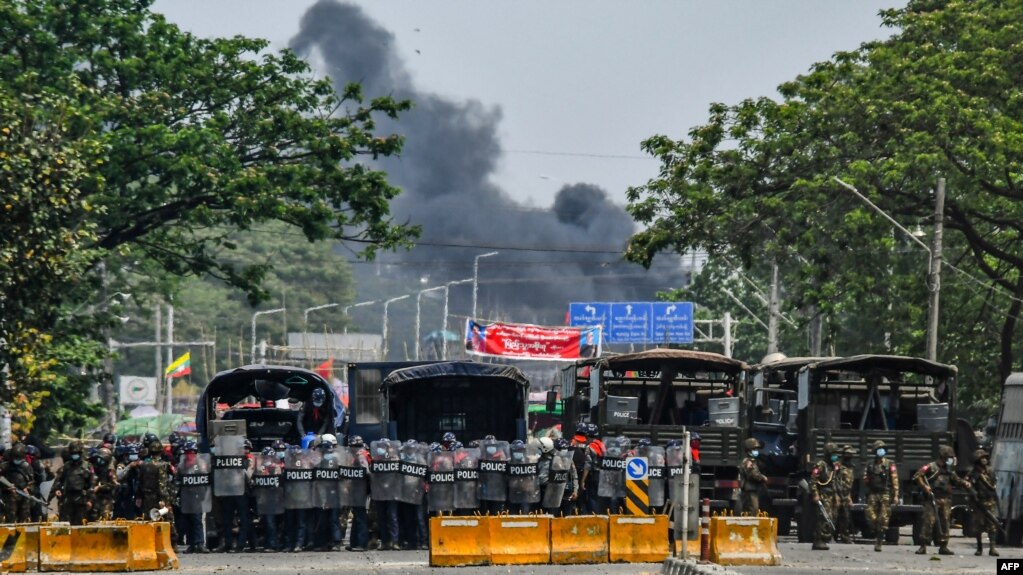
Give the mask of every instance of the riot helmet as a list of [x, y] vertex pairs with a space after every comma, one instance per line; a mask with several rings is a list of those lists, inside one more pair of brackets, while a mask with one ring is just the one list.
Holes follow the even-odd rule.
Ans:
[[272, 446], [268, 446], [263, 448], [261, 455], [265, 457], [275, 457], [276, 452], [275, 450]]
[[444, 432], [441, 443], [445, 448], [450, 450], [452, 443], [456, 441], [456, 437], [454, 433], [450, 432]]
[[160, 440], [155, 440], [149, 444], [149, 454], [152, 456], [157, 456], [163, 453], [163, 447], [159, 441]]
[[511, 443], [509, 447], [511, 452], [512, 459], [515, 460], [522, 461], [525, 457], [525, 443], [521, 440], [516, 439]]
[[637, 443], [637, 447], [640, 448], [650, 447], [652, 445], [652, 441], [648, 438], [641, 438]]
[[587, 437], [592, 438], [597, 438], [599, 435], [599, 429], [597, 425], [593, 423], [589, 423], [587, 426]]
[[676, 449], [682, 447], [682, 440], [676, 439], [670, 439], [666, 445], [666, 449]]
[[350, 447], [354, 447], [359, 448], [364, 447], [364, 441], [362, 437], [358, 435], [350, 435], [348, 441]]
[[98, 448], [96, 455], [94, 459], [95, 464], [101, 467], [108, 465], [112, 461], [113, 455], [110, 449], [104, 447], [99, 449]]
[[464, 446], [462, 442], [455, 440], [451, 445], [450, 450], [453, 451], [464, 448]]
[[486, 441], [492, 441], [496, 440], [496, 438], [493, 434], [489, 434], [484, 437], [485, 442]]
[[473, 440], [469, 442], [468, 447], [471, 448], [479, 448], [480, 446], [480, 441], [478, 440]]
[[554, 448], [559, 451], [565, 450], [570, 447], [570, 442], [566, 439], [562, 438], [558, 438], [558, 439], [554, 441]]
[[544, 454], [549, 454], [553, 452], [555, 448], [554, 442], [551, 438], [547, 437], [543, 437], [538, 440], [539, 447], [539, 451]]
[[326, 397], [325, 391], [321, 388], [317, 388], [312, 391], [311, 398], [312, 405], [316, 407], [321, 407], [324, 405]]
[[184, 442], [183, 448], [183, 452], [188, 453], [198, 453], [198, 447], [197, 443], [193, 440], [189, 440]]

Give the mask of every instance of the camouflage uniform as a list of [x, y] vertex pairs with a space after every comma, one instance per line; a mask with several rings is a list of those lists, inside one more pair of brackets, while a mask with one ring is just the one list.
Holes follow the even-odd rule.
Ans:
[[852, 520], [851, 514], [853, 501], [854, 467], [852, 460], [856, 453], [854, 448], [849, 445], [844, 445], [841, 451], [842, 455], [840, 466], [835, 477], [836, 493], [836, 511], [833, 517], [838, 531], [836, 541], [843, 543], [852, 543], [850, 531]]
[[83, 457], [84, 448], [80, 441], [74, 441], [67, 448], [67, 460], [65, 464], [60, 470], [51, 488], [50, 498], [58, 497], [59, 517], [60, 521], [65, 521], [75, 525], [80, 525], [85, 522], [87, 513], [92, 504], [92, 491], [95, 485], [95, 477], [91, 467]]
[[93, 506], [89, 514], [89, 519], [93, 521], [113, 518], [115, 495], [118, 484], [115, 470], [112, 463], [112, 452], [106, 448], [100, 448], [94, 460], [96, 480], [94, 491]]
[[890, 518], [892, 505], [899, 500], [899, 483], [897, 466], [883, 455], [886, 455], [885, 444], [882, 440], [876, 440], [872, 446], [875, 456], [874, 460], [865, 466], [862, 482], [867, 491], [866, 508], [865, 512], [867, 523], [872, 527], [875, 534], [875, 544], [874, 551], [882, 551], [882, 544]]
[[[171, 505], [169, 479], [171, 475], [170, 466], [162, 457], [163, 451], [162, 446], [157, 440], [149, 444], [149, 456], [138, 469], [139, 479], [139, 496], [142, 502], [141, 509], [145, 515], [151, 510]], [[169, 513], [164, 516], [162, 520], [169, 521], [173, 524], [173, 515]]]
[[995, 487], [996, 480], [993, 471], [988, 467], [989, 455], [984, 449], [977, 449], [974, 454], [974, 466], [970, 474], [970, 480], [974, 489], [973, 514], [973, 524], [976, 535], [977, 547], [976, 555], [982, 555], [982, 533], [987, 531], [989, 540], [989, 555], [994, 556], [1000, 555], [996, 549], [996, 540], [999, 524], [991, 518], [998, 518], [997, 494]]
[[952, 472], [954, 465], [955, 451], [949, 446], [942, 444], [939, 448], [939, 459], [923, 466], [912, 476], [924, 491], [924, 503], [921, 518], [921, 527], [920, 532], [925, 541], [915, 553], [926, 554], [926, 543], [931, 537], [936, 520], [939, 532], [938, 539], [939, 549], [938, 553], [944, 555], [954, 555], [952, 551], [948, 549], [949, 529], [951, 518], [951, 498], [953, 484], [968, 487], [970, 483], [961, 479]]
[[757, 438], [747, 438], [743, 444], [748, 456], [739, 463], [739, 478], [740, 488], [738, 496], [737, 513], [741, 515], [755, 516], [759, 515], [759, 495], [766, 483], [767, 479], [760, 470], [754, 453], [764, 446]]
[[829, 550], [828, 542], [834, 534], [828, 518], [834, 523], [837, 499], [837, 478], [841, 466], [839, 462], [839, 450], [836, 444], [828, 442], [824, 445], [825, 458], [816, 462], [811, 471], [810, 492], [812, 504], [816, 507], [817, 519], [812, 550]]
[[27, 493], [32, 491], [34, 478], [34, 471], [25, 458], [26, 454], [26, 446], [19, 442], [8, 451], [6, 459], [0, 468], [0, 473], [13, 487], [4, 488], [2, 492], [3, 509], [3, 523], [24, 523], [30, 521], [31, 506], [32, 502], [16, 493], [15, 488]]

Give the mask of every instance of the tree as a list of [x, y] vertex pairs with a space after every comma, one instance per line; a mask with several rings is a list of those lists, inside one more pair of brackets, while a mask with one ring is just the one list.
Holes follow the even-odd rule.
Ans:
[[[357, 84], [350, 84], [338, 95], [328, 79], [314, 79], [307, 64], [290, 52], [266, 53], [267, 42], [239, 37], [205, 40], [183, 32], [149, 9], [151, 1], [97, 0], [78, 2], [14, 0], [0, 5], [0, 87], [26, 111], [34, 114], [39, 98], [54, 94], [73, 94], [74, 113], [58, 121], [61, 138], [72, 146], [92, 145], [70, 209], [59, 205], [59, 196], [39, 184], [31, 190], [44, 212], [31, 221], [59, 216], [61, 226], [40, 228], [24, 238], [20, 253], [43, 254], [48, 243], [67, 241], [61, 229], [74, 230], [75, 254], [51, 269], [49, 276], [31, 276], [31, 262], [10, 258], [0, 280], [4, 286], [4, 329], [0, 336], [0, 360], [11, 363], [15, 329], [52, 333], [58, 325], [75, 323], [88, 340], [99, 341], [111, 322], [96, 294], [123, 287], [116, 283], [124, 273], [140, 273], [141, 279], [165, 290], [164, 277], [210, 275], [245, 291], [251, 304], [268, 297], [261, 284], [270, 266], [236, 261], [226, 256], [235, 246], [228, 234], [275, 220], [290, 225], [311, 241], [332, 240], [356, 246], [362, 256], [408, 244], [418, 229], [391, 220], [388, 202], [400, 192], [366, 162], [400, 151], [401, 136], [374, 134], [376, 116], [395, 118], [411, 104], [381, 96], [366, 102]], [[4, 187], [2, 205], [28, 208], [23, 193]], [[37, 144], [18, 148], [16, 158], [35, 158]], [[49, 384], [40, 376], [28, 387], [45, 391]], [[74, 311], [83, 308], [96, 312], [87, 320]], [[30, 134], [38, 128], [30, 122], [20, 123]], [[68, 368], [57, 362], [48, 373]]]
[[[633, 238], [628, 256], [646, 263], [660, 250], [701, 246], [717, 256], [729, 255], [749, 269], [758, 259], [773, 258], [784, 264], [789, 310], [816, 309], [828, 315], [839, 353], [856, 352], [865, 338], [877, 342], [888, 332], [892, 351], [921, 355], [926, 291], [921, 252], [906, 252], [897, 231], [835, 183], [833, 175], [852, 182], [888, 213], [909, 224], [927, 224], [934, 206], [929, 194], [940, 175], [949, 181], [944, 217], [947, 259], [960, 270], [945, 273], [939, 359], [959, 364], [967, 392], [978, 400], [991, 393], [1017, 362], [1013, 350], [1018, 342], [1016, 323], [1023, 291], [1023, 247], [1018, 240], [1023, 228], [1023, 206], [1018, 184], [1023, 153], [1017, 80], [1023, 70], [1023, 46], [1018, 41], [1022, 2], [917, 0], [902, 9], [882, 11], [883, 23], [896, 31], [891, 38], [838, 54], [780, 88], [782, 98], [749, 100], [733, 105], [714, 104], [707, 124], [693, 129], [684, 141], [657, 135], [643, 143], [646, 150], [662, 159], [660, 177], [629, 191], [630, 213], [648, 228]], [[834, 329], [856, 326], [860, 328], [846, 336]], [[984, 339], [963, 338], [962, 333], [983, 334]]]

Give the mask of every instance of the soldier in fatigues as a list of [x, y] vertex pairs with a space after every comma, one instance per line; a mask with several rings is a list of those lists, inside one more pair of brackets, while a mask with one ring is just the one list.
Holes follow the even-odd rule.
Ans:
[[939, 555], [955, 555], [948, 547], [951, 512], [951, 498], [953, 484], [967, 488], [971, 486], [970, 482], [962, 479], [953, 473], [955, 462], [955, 453], [952, 447], [945, 445], [940, 445], [938, 460], [925, 465], [914, 474], [913, 478], [924, 491], [924, 503], [921, 518], [921, 527], [920, 532], [925, 541], [916, 552], [916, 554], [926, 554], [926, 541], [930, 539], [936, 520], [938, 524]]
[[112, 519], [113, 515], [116, 490], [118, 486], [116, 475], [112, 460], [114, 456], [109, 448], [102, 447], [97, 452], [93, 460], [96, 484], [93, 490], [93, 505], [89, 515], [91, 521]]
[[10, 483], [11, 487], [4, 488], [2, 492], [3, 512], [3, 523], [24, 523], [30, 521], [31, 507], [32, 502], [22, 496], [17, 494], [16, 489], [26, 493], [31, 492], [34, 484], [34, 472], [26, 457], [27, 452], [26, 447], [23, 443], [17, 442], [5, 453], [4, 461], [0, 469], [0, 475]]
[[987, 531], [989, 542], [989, 555], [994, 556], [1000, 555], [996, 549], [996, 538], [999, 525], [995, 520], [998, 516], [997, 494], [995, 487], [996, 478], [993, 472], [989, 467], [989, 454], [983, 449], [979, 449], [974, 452], [974, 466], [969, 476], [974, 490], [973, 513], [973, 525], [976, 533], [977, 549], [975, 554], [979, 556], [983, 554], [982, 533]]
[[886, 533], [891, 513], [891, 506], [899, 501], [899, 482], [897, 468], [893, 462], [886, 458], [886, 446], [883, 440], [878, 440], [873, 443], [874, 460], [866, 465], [862, 481], [867, 491], [867, 496], [865, 513], [867, 522], [873, 529], [875, 536], [875, 543], [874, 550], [879, 553], [882, 549], [882, 543]]
[[[139, 476], [139, 488], [138, 497], [141, 501], [141, 508], [146, 517], [152, 509], [169, 508], [170, 502], [169, 484], [172, 477], [171, 467], [163, 458], [163, 447], [158, 440], [152, 440], [148, 447], [148, 456], [136, 470]], [[169, 522], [174, 526], [173, 514], [169, 512], [160, 519]]]
[[757, 462], [759, 450], [763, 445], [757, 438], [749, 438], [744, 441], [743, 445], [747, 455], [739, 464], [739, 478], [740, 488], [737, 509], [739, 515], [757, 516], [759, 512], [759, 494], [765, 485], [767, 478], [762, 473]]
[[852, 520], [852, 516], [854, 473], [853, 458], [856, 454], [854, 448], [850, 445], [844, 445], [841, 450], [840, 466], [837, 472], [836, 481], [836, 511], [834, 519], [838, 531], [836, 541], [842, 543], [852, 543], [850, 531]]
[[811, 472], [810, 490], [811, 500], [817, 511], [817, 519], [812, 550], [829, 550], [828, 542], [835, 533], [832, 525], [834, 521], [837, 499], [837, 478], [841, 465], [839, 461], [840, 456], [838, 446], [830, 442], [824, 445], [825, 458], [816, 462]]
[[58, 501], [60, 521], [68, 522], [72, 525], [80, 525], [84, 523], [89, 509], [92, 505], [91, 497], [93, 488], [95, 484], [95, 478], [90, 466], [83, 456], [84, 448], [80, 441], [74, 441], [67, 448], [67, 460], [61, 469], [51, 488], [49, 499], [56, 497]]

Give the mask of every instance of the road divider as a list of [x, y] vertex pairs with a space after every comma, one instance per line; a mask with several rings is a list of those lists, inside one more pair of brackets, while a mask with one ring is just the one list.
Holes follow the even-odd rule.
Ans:
[[77, 526], [64, 523], [0, 525], [0, 572], [123, 572], [178, 568], [178, 561], [170, 539], [170, 524], [162, 522], [142, 522], [119, 521], [115, 522], [100, 522]]

